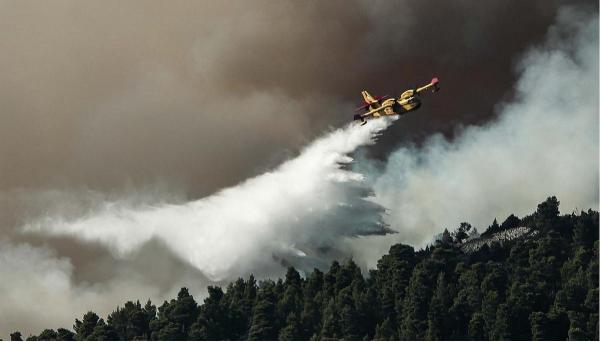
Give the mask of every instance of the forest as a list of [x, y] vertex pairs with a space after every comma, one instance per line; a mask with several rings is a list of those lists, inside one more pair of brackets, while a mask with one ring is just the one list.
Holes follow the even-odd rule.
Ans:
[[482, 235], [484, 237], [516, 227], [527, 227], [536, 233], [515, 239], [484, 244], [474, 252], [464, 252], [460, 247], [472, 236], [472, 227], [466, 222], [453, 231], [445, 230], [434, 244], [420, 250], [404, 244], [396, 244], [377, 262], [377, 267], [366, 274], [351, 260], [333, 262], [327, 272], [316, 269], [302, 277], [293, 267], [288, 268], [284, 279], [258, 281], [252, 276], [232, 282], [225, 288], [208, 286], [208, 295], [201, 304], [183, 287], [176, 297], [159, 305], [150, 302], [128, 301], [104, 318], [91, 311], [76, 319], [72, 328], [46, 329], [35, 335], [24, 336], [18, 331], [9, 335], [14, 340], [324, 340], [599, 340], [598, 212], [593, 210], [560, 215], [558, 198], [549, 197], [530, 215], [521, 218], [511, 215], [500, 224], [495, 220]]

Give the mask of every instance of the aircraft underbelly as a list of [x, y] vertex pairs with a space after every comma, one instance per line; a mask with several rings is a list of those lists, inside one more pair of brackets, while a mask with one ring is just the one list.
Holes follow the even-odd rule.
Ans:
[[400, 105], [402, 112], [407, 112], [412, 111], [417, 109], [421, 106], [421, 102], [419, 101], [414, 101], [416, 102], [408, 103]]

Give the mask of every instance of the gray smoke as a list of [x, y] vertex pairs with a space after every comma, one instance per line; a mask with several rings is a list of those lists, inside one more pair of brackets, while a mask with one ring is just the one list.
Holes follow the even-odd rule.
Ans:
[[370, 180], [375, 192], [375, 201], [390, 210], [386, 222], [400, 233], [389, 237], [363, 239], [355, 243], [359, 254], [369, 253], [370, 265], [396, 241], [423, 247], [445, 228], [453, 229], [466, 220], [482, 231], [496, 218], [501, 222], [512, 213], [521, 216], [531, 213], [538, 203], [555, 194], [561, 202], [561, 211], [566, 214], [577, 210], [598, 209], [599, 170], [598, 115], [598, 16], [573, 8], [565, 8], [559, 12], [556, 24], [551, 27], [544, 45], [531, 49], [518, 64], [519, 79], [515, 86], [515, 100], [497, 105], [497, 119], [480, 126], [467, 126], [460, 130], [452, 142], [439, 135], [431, 136], [421, 147], [407, 146], [394, 151], [379, 172], [366, 159], [356, 169], [370, 174]]
[[[450, 133], [457, 124], [482, 122], [490, 118], [493, 105], [511, 89], [513, 82], [512, 65], [523, 49], [541, 39], [561, 3], [574, 1], [536, 0], [450, 1], [329, 1], [325, 3], [284, 1], [227, 2], [201, 1], [87, 1], [60, 0], [51, 2], [4, 0], [0, 5], [0, 70], [3, 81], [0, 85], [0, 191], [86, 188], [109, 193], [126, 186], [142, 188], [162, 182], [195, 199], [274, 167], [331, 126], [338, 127], [349, 119], [363, 89], [390, 96], [437, 75], [448, 88], [462, 91], [442, 92], [421, 111], [437, 116], [412, 116], [381, 139], [375, 149], [380, 156], [404, 141], [419, 140], [433, 132]], [[597, 11], [597, 1], [578, 1]]]

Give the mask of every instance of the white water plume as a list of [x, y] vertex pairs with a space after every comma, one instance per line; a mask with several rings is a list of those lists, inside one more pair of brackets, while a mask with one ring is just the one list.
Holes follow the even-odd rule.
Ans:
[[125, 257], [153, 238], [161, 241], [183, 260], [189, 263], [215, 281], [253, 272], [265, 276], [281, 270], [281, 263], [291, 263], [300, 267], [313, 257], [314, 262], [308, 262], [307, 266], [315, 266], [326, 251], [334, 247], [342, 237], [387, 233], [387, 228], [381, 222], [382, 207], [365, 199], [371, 191], [363, 183], [363, 176], [343, 168], [353, 160], [348, 154], [363, 145], [372, 144], [378, 132], [386, 128], [394, 120], [387, 118], [372, 121], [363, 127], [353, 123], [334, 131], [315, 141], [303, 150], [299, 156], [284, 163], [276, 169], [205, 198], [180, 205], [166, 205], [150, 207], [133, 207], [120, 203], [107, 203], [99, 210], [77, 219], [52, 216], [42, 218], [25, 226], [26, 231], [71, 236], [105, 245], [118, 256]]

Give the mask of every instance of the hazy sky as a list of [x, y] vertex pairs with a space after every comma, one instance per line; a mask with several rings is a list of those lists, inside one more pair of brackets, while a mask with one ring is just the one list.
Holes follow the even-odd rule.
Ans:
[[0, 71], [3, 81], [0, 87], [0, 171], [0, 190], [84, 187], [102, 191], [160, 183], [179, 187], [192, 196], [204, 195], [273, 166], [331, 125], [336, 126], [350, 119], [362, 88], [377, 94], [397, 95], [406, 88], [428, 81], [434, 74], [440, 77], [445, 90], [429, 101], [422, 111], [391, 131], [376, 148], [381, 156], [402, 141], [422, 138], [433, 132], [450, 133], [456, 125], [483, 121], [494, 115], [492, 110], [499, 98], [510, 95], [515, 59], [528, 45], [538, 43], [556, 14], [557, 1], [502, 1], [431, 1], [375, 2], [201, 1], [0, 1]]

